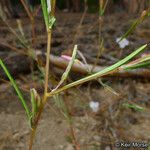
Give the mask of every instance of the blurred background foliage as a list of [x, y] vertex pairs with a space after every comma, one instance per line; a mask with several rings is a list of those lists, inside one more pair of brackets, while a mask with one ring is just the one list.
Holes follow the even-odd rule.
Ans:
[[[131, 6], [128, 6], [132, 8], [132, 6], [135, 7], [141, 7], [136, 5], [141, 5], [143, 7], [147, 5], [149, 5], [149, 0], [109, 0], [109, 2], [112, 6], [115, 5], [122, 8], [122, 6], [125, 6], [126, 4], [126, 8], [129, 4]], [[81, 12], [84, 5], [85, 0], [57, 0], [57, 8], [61, 10], [66, 9], [66, 8], [69, 9], [67, 8], [68, 6], [69, 8], [68, 3], [70, 3], [70, 5], [80, 5], [80, 9], [79, 9]], [[98, 10], [99, 4], [98, 6], [99, 0], [87, 0], [87, 1], [89, 12], [95, 12]], [[36, 5], [40, 4], [40, 0], [26, 0], [31, 4], [35, 6]], [[14, 0], [10, 2], [12, 3], [12, 4], [16, 6], [16, 5], [20, 5], [20, 0]], [[103, 0], [105, 1], [107, 0]]]
[[[108, 2], [107, 5], [106, 10], [106, 14], [110, 14], [114, 12], [118, 12], [116, 13], [122, 12], [126, 12], [130, 14], [136, 14], [140, 13], [150, 5], [150, 1], [148, 0], [107, 0], [103, 0], [104, 3]], [[85, 1], [87, 2], [88, 10], [88, 12], [93, 13], [98, 12], [99, 10], [99, 1], [102, 1], [100, 0], [57, 0], [57, 12], [61, 11], [66, 12], [83, 12], [85, 7]], [[17, 14], [23, 10], [24, 10], [21, 4], [20, 0], [0, 0], [0, 13], [1, 17], [3, 15], [7, 16], [4, 18], [9, 18], [15, 16], [20, 16]], [[24, 0], [33, 7], [39, 6], [38, 5], [40, 4], [40, 0]]]

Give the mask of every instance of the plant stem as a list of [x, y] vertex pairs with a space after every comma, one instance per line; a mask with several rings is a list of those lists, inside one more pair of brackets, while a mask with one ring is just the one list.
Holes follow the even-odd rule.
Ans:
[[99, 60], [99, 59], [103, 52], [104, 40], [102, 33], [102, 29], [104, 20], [104, 18], [103, 18], [106, 6], [107, 6], [108, 0], [106, 2], [103, 0], [99, 0], [99, 25], [98, 40], [98, 46], [99, 44], [98, 49], [97, 56], [93, 66], [90, 72], [92, 72], [97, 64]]
[[73, 140], [74, 145], [76, 150], [80, 150], [80, 147], [77, 141], [75, 134], [73, 125], [70, 123], [70, 130]]
[[[30, 136], [29, 146], [29, 150], [32, 150], [33, 146], [33, 144], [35, 137], [38, 125], [41, 115], [44, 109], [45, 104], [43, 103], [41, 103], [41, 105], [39, 109], [39, 111], [36, 118], [34, 127], [32, 129]], [[44, 96], [42, 101], [46, 101], [46, 97]]]
[[51, 97], [51, 96], [59, 93], [63, 91], [73, 87], [79, 85], [88, 81], [90, 81], [101, 77], [114, 72], [118, 71], [118, 68], [129, 61], [131, 59], [141, 52], [142, 51], [149, 45], [147, 44], [144, 45], [140, 47], [135, 51], [133, 52], [129, 55], [123, 59], [116, 63], [102, 70], [101, 71], [86, 77], [82, 79], [76, 81], [65, 86], [61, 88], [56, 90], [57, 91], [52, 91], [46, 94], [48, 95], [45, 96], [50, 97]]
[[[47, 48], [46, 61], [45, 74], [45, 85], [44, 90], [44, 94], [45, 96], [48, 90], [48, 85], [49, 71], [49, 67], [50, 57], [51, 43], [51, 29], [48, 29], [47, 32]], [[45, 99], [44, 97], [43, 100]]]
[[23, 6], [26, 11], [29, 18], [31, 19], [32, 17], [32, 13], [28, 7], [25, 1], [24, 0], [20, 0]]
[[30, 137], [29, 150], [32, 150], [33, 144], [34, 141], [37, 128], [41, 115], [44, 109], [45, 104], [47, 100], [47, 98], [46, 94], [47, 96], [48, 86], [49, 70], [50, 55], [51, 45], [51, 29], [48, 29], [47, 32], [47, 53], [46, 60], [45, 75], [45, 80], [44, 91], [44, 95], [40, 106], [39, 111], [36, 118], [33, 129], [32, 129]]

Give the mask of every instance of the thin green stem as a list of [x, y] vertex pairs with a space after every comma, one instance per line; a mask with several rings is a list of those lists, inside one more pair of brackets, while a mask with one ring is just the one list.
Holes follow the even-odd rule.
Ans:
[[76, 81], [65, 86], [61, 88], [56, 90], [57, 91], [52, 91], [45, 96], [50, 97], [51, 97], [51, 96], [59, 93], [63, 91], [78, 85], [82, 84], [91, 80], [93, 80], [103, 76], [111, 73], [115, 71], [117, 71], [118, 67], [119, 67], [126, 63], [127, 62], [143, 50], [147, 47], [147, 44], [146, 44], [142, 46], [128, 56], [111, 66], [106, 68], [101, 71], [86, 77], [82, 79]]
[[[44, 109], [45, 104], [46, 103], [41, 103], [38, 114], [37, 115], [35, 122], [30, 135], [29, 146], [29, 150], [32, 150], [35, 137], [36, 133], [36, 132], [40, 118]], [[42, 101], [45, 101], [46, 102], [47, 97], [45, 96], [44, 96]]]
[[44, 91], [44, 95], [42, 100], [41, 105], [39, 109], [39, 111], [37, 115], [37, 118], [36, 118], [34, 126], [31, 132], [29, 146], [29, 150], [32, 150], [33, 144], [35, 137], [36, 132], [38, 124], [39, 121], [44, 108], [45, 104], [47, 100], [47, 96], [46, 95], [48, 90], [48, 86], [49, 70], [50, 55], [51, 43], [51, 29], [49, 29], [47, 33], [47, 56], [46, 60], [45, 75], [45, 80]]
[[51, 45], [51, 29], [48, 29], [47, 34], [48, 38], [47, 36], [47, 48], [46, 61], [45, 74], [45, 82], [44, 95], [47, 93], [48, 89], [48, 85], [49, 71], [50, 55]]

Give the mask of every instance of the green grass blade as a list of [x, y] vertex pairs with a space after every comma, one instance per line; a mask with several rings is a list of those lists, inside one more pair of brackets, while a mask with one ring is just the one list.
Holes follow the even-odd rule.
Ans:
[[32, 112], [32, 117], [35, 117], [38, 110], [37, 101], [36, 103], [35, 94], [36, 93], [35, 89], [31, 89], [30, 92], [31, 98]]
[[67, 78], [74, 63], [77, 52], [77, 45], [74, 46], [74, 47], [72, 56], [70, 61], [65, 71], [62, 76], [60, 81], [56, 88], [54, 90], [58, 89], [58, 87], [62, 85], [63, 81], [64, 83]]
[[125, 58], [121, 60], [117, 63], [111, 66], [106, 68], [103, 70], [99, 72], [84, 78], [77, 81], [73, 83], [70, 83], [74, 85], [77, 83], [78, 84], [79, 83], [83, 83], [97, 78], [103, 75], [116, 69], [127, 62], [143, 50], [147, 47], [147, 43], [146, 45], [144, 45], [135, 51]]
[[149, 67], [150, 65], [150, 55], [149, 54], [147, 55], [132, 62], [128, 64], [122, 66], [121, 69], [128, 70], [130, 70], [144, 67]]
[[55, 5], [55, 0], [49, 1], [51, 0], [41, 0], [42, 9], [43, 13], [46, 26], [47, 30], [52, 28], [55, 22], [56, 22], [56, 18], [54, 16], [54, 11], [53, 13]]
[[46, 0], [41, 0], [42, 9], [44, 17], [46, 27], [48, 30], [49, 24], [49, 15], [47, 9], [47, 4]]
[[30, 112], [28, 107], [26, 103], [20, 90], [15, 81], [12, 77], [8, 70], [1, 59], [0, 60], [0, 65], [3, 69], [9, 79], [15, 90], [24, 108], [26, 112], [28, 119], [30, 119]]
[[123, 106], [129, 108], [133, 109], [137, 111], [144, 111], [144, 108], [138, 105], [134, 104], [124, 103]]
[[121, 41], [129, 35], [136, 27], [140, 22], [141, 21], [138, 20], [134, 21], [130, 28], [128, 30], [121, 38], [119, 41], [120, 42]]
[[143, 11], [140, 17], [141, 18], [139, 18], [133, 22], [131, 26], [125, 34], [123, 35], [119, 41], [120, 42], [121, 41], [129, 35], [136, 27], [137, 26], [147, 17], [149, 12], [149, 8], [145, 11]]
[[146, 61], [144, 62], [143, 62], [135, 64], [125, 67], [124, 66], [124, 70], [131, 70], [141, 68], [149, 67], [150, 65], [150, 61]]
[[53, 16], [51, 16], [49, 23], [49, 28], [51, 29], [54, 25], [56, 21], [56, 18]]
[[56, 90], [57, 91], [53, 91], [47, 94], [47, 96], [51, 96], [52, 95], [60, 92], [70, 88], [81, 84], [89, 81], [92, 80], [96, 79], [105, 75], [113, 71], [114, 71], [124, 64], [128, 62], [128, 61], [134, 57], [142, 51], [147, 47], [147, 44], [144, 45], [139, 48], [123, 59], [113, 65], [111, 65], [111, 66], [104, 69], [103, 70], [96, 73], [92, 75], [86, 77], [82, 79], [76, 81], [65, 86], [61, 88]]
[[106, 0], [105, 5], [104, 3], [104, 7], [103, 5], [102, 7], [100, 3], [99, 10], [99, 16], [103, 16], [105, 12], [106, 7], [108, 3], [108, 0]]

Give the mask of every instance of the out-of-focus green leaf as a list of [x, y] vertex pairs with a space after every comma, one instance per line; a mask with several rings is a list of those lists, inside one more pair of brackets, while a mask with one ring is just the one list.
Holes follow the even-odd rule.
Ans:
[[144, 111], [144, 108], [138, 105], [134, 104], [124, 103], [123, 106], [129, 108], [133, 109], [137, 111]]
[[106, 0], [106, 1], [104, 5], [100, 3], [99, 6], [100, 4], [99, 9], [99, 16], [103, 16], [105, 12], [106, 7], [108, 3], [108, 0]]
[[121, 38], [119, 42], [123, 40], [125, 38], [130, 34], [131, 34], [131, 33], [136, 27], [138, 25], [147, 17], [149, 13], [148, 14], [149, 10], [149, 8], [147, 11], [143, 11], [140, 17], [141, 18], [139, 18], [133, 22], [131, 26], [127, 32], [125, 32], [125, 33]]

